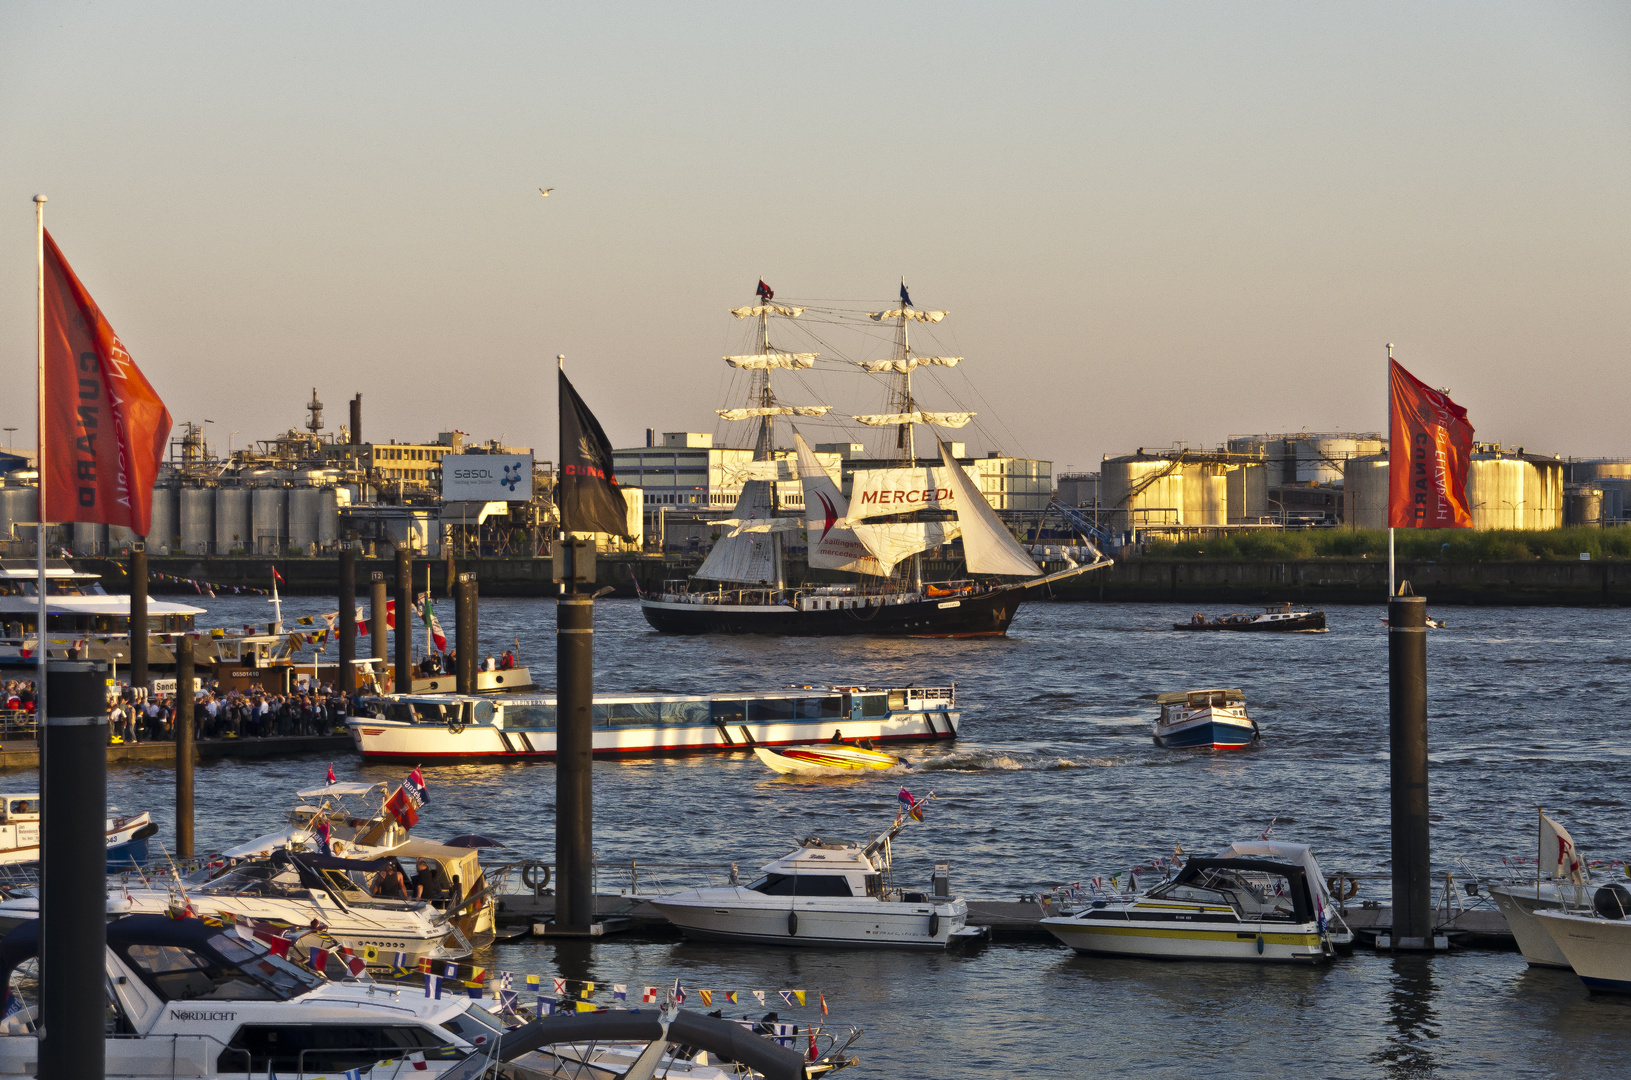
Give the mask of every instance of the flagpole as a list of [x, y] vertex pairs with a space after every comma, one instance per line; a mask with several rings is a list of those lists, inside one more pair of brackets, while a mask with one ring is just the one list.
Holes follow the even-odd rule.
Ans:
[[45, 409], [45, 351], [46, 347], [43, 207], [48, 200], [43, 193], [33, 197], [36, 208], [37, 285], [37, 389], [38, 397], [36, 461], [37, 483], [36, 543], [37, 553], [37, 674], [35, 696], [37, 725], [46, 719], [47, 624], [46, 537], [46, 490], [44, 417]]
[[[1390, 521], [1389, 530], [1389, 547], [1388, 551], [1389, 567], [1389, 576], [1388, 599], [1391, 600], [1396, 591], [1395, 548], [1395, 530]], [[1387, 355], [1390, 363], [1393, 359], [1393, 343], [1387, 343]], [[1391, 518], [1391, 504], [1389, 508]]]

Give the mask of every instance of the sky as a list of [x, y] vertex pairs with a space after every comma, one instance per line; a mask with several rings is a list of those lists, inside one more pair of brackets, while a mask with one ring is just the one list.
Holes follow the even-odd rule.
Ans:
[[[707, 431], [743, 445], [747, 424], [724, 425], [713, 410], [744, 403], [722, 355], [753, 350], [749, 327], [730, 316], [763, 276], [783, 301], [860, 311], [890, 306], [904, 276], [916, 305], [952, 313], [913, 346], [966, 359], [918, 386], [925, 408], [976, 410], [969, 448], [1047, 458], [1058, 472], [1095, 469], [1102, 455], [1265, 431], [1378, 431], [1386, 426], [1386, 351], [1469, 408], [1479, 438], [1567, 456], [1631, 456], [1624, 384], [1631, 334], [1631, 6], [1624, 3], [672, 4], [117, 4], [8, 2], [0, 7], [0, 195], [0, 361], [8, 376], [0, 417], [19, 447], [34, 441], [34, 193], [48, 194], [47, 226], [177, 420], [202, 421], [218, 450], [300, 425], [315, 385], [334, 431], [360, 391], [367, 439], [427, 440], [453, 428], [554, 454], [556, 354], [619, 447], [642, 444], [645, 429]], [[849, 363], [888, 356], [888, 334], [820, 324], [776, 329], [773, 343], [822, 351], [816, 370], [779, 388], [785, 400], [833, 404], [835, 417], [884, 411], [886, 387]], [[813, 443], [872, 436], [849, 420], [799, 423]]]

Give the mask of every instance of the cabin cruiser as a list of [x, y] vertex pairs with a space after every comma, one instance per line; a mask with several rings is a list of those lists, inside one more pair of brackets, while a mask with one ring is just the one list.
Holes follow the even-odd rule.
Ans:
[[689, 938], [809, 947], [846, 946], [941, 949], [953, 942], [982, 935], [966, 927], [967, 901], [951, 896], [944, 864], [937, 864], [932, 890], [927, 893], [899, 889], [891, 883], [892, 842], [911, 816], [904, 814], [868, 844], [809, 837], [792, 852], [762, 867], [762, 876], [748, 885], [694, 889], [651, 898], [649, 902]]
[[1162, 711], [1154, 726], [1153, 738], [1158, 746], [1173, 748], [1205, 748], [1225, 750], [1245, 749], [1261, 741], [1261, 732], [1256, 722], [1246, 714], [1243, 691], [1236, 689], [1214, 689], [1164, 693], [1156, 698]]
[[1569, 968], [1572, 964], [1537, 915], [1542, 910], [1588, 912], [1592, 909], [1593, 890], [1590, 881], [1589, 863], [1579, 855], [1569, 831], [1537, 808], [1537, 870], [1533, 879], [1488, 885], [1487, 889], [1508, 925], [1521, 952], [1530, 966]]
[[1300, 632], [1325, 632], [1327, 628], [1324, 612], [1294, 609], [1290, 602], [1267, 607], [1262, 615], [1229, 614], [1212, 618], [1196, 613], [1189, 622], [1172, 624], [1175, 630], [1184, 631]]
[[[0, 867], [38, 863], [39, 859], [41, 798], [37, 792], [0, 794]], [[106, 818], [107, 842], [107, 869], [112, 872], [146, 863], [148, 839], [158, 831], [146, 811], [135, 815], [117, 815]]]
[[1595, 889], [1590, 910], [1537, 909], [1533, 916], [1590, 991], [1598, 992], [1631, 993], [1631, 889], [1616, 882]]
[[409, 834], [396, 817], [383, 808], [393, 785], [388, 783], [336, 782], [298, 791], [296, 804], [284, 814], [287, 826], [221, 852], [225, 858], [267, 857], [280, 848], [295, 850], [320, 850], [319, 823], [326, 822], [330, 833], [330, 853], [336, 855], [371, 856], [382, 853], [404, 842]]
[[[598, 756], [748, 751], [753, 747], [826, 743], [833, 739], [899, 742], [955, 739], [961, 719], [954, 685], [935, 687], [804, 686], [792, 689], [700, 695], [596, 695], [592, 708], [593, 753]], [[556, 696], [396, 695], [364, 699], [358, 714], [346, 720], [356, 747], [366, 760], [399, 759], [416, 763], [476, 759], [553, 759], [556, 746]]]
[[1133, 899], [1096, 901], [1072, 914], [1043, 918], [1040, 924], [1079, 953], [1165, 959], [1204, 959], [1261, 962], [1323, 962], [1352, 941], [1352, 935], [1336, 911], [1310, 847], [1305, 845], [1260, 841], [1232, 845], [1212, 858], [1191, 858], [1176, 875]]

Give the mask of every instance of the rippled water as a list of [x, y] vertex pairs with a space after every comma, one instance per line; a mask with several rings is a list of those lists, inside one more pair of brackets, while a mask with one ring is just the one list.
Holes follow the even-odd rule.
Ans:
[[[1163, 629], [1193, 610], [1172, 605], [1037, 605], [1023, 608], [1008, 638], [991, 641], [802, 640], [657, 637], [629, 601], [597, 605], [597, 688], [604, 692], [705, 692], [807, 683], [957, 684], [964, 734], [954, 745], [908, 750], [909, 773], [815, 780], [773, 776], [746, 755], [596, 763], [596, 842], [601, 863], [760, 865], [809, 832], [858, 838], [888, 822], [900, 784], [939, 799], [897, 848], [897, 880], [926, 882], [934, 858], [952, 859], [954, 888], [971, 897], [1008, 899], [1053, 884], [1121, 871], [1174, 849], [1205, 852], [1258, 834], [1276, 817], [1275, 838], [1311, 842], [1326, 869], [1385, 874], [1388, 860], [1386, 639], [1379, 608], [1332, 608], [1326, 635], [1195, 635]], [[491, 963], [504, 969], [633, 983], [685, 980], [690, 986], [823, 989], [837, 1019], [866, 1027], [855, 1077], [1161, 1076], [1544, 1076], [1613, 1071], [1631, 1044], [1631, 1002], [1589, 998], [1571, 973], [1529, 972], [1516, 953], [1470, 951], [1439, 958], [1356, 955], [1316, 971], [1083, 959], [1058, 946], [1001, 943], [961, 955], [826, 953], [691, 945], [664, 939], [612, 938], [591, 946], [527, 941], [497, 947]], [[1622, 612], [1612, 610], [1445, 608], [1450, 627], [1429, 636], [1433, 849], [1440, 870], [1462, 856], [1484, 867], [1533, 850], [1535, 805], [1555, 811], [1592, 858], [1631, 855], [1630, 787], [1631, 649]], [[420, 832], [433, 837], [475, 831], [502, 838], [516, 854], [553, 857], [553, 768], [471, 765], [426, 769], [433, 799]], [[268, 829], [295, 787], [322, 780], [326, 760], [210, 764], [198, 770], [198, 843], [221, 846]], [[1265, 735], [1262, 748], [1227, 756], [1160, 750], [1149, 739], [1155, 693], [1204, 686], [1240, 686]], [[538, 677], [552, 680], [554, 607], [550, 601], [487, 599], [482, 606], [483, 645], [496, 652], [516, 637]], [[170, 821], [170, 771], [124, 767], [109, 775], [113, 798]], [[264, 601], [210, 600], [211, 619], [228, 626], [266, 617]], [[394, 778], [398, 769], [336, 761], [339, 777]], [[288, 599], [285, 617], [334, 610], [332, 599]]]

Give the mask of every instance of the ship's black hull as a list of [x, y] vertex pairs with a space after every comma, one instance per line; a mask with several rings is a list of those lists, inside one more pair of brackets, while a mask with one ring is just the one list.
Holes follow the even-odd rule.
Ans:
[[1299, 632], [1322, 631], [1326, 629], [1326, 617], [1320, 610], [1301, 617], [1268, 621], [1251, 621], [1236, 623], [1205, 622], [1201, 623], [1174, 623], [1174, 629], [1179, 631], [1246, 632]]
[[1001, 636], [1005, 634], [1019, 605], [1030, 596], [1031, 590], [1021, 587], [994, 591], [976, 596], [942, 600], [930, 599], [909, 603], [876, 607], [866, 606], [843, 609], [800, 611], [785, 605], [745, 606], [734, 605], [673, 603], [646, 598], [641, 601], [646, 620], [659, 632], [678, 634], [756, 634], [798, 636], [834, 636], [867, 635], [943, 637]]

